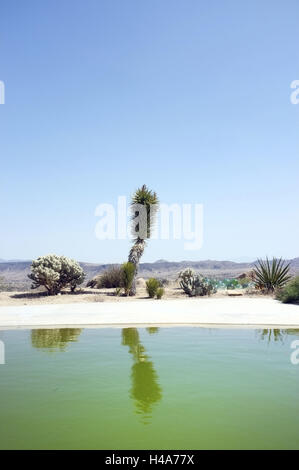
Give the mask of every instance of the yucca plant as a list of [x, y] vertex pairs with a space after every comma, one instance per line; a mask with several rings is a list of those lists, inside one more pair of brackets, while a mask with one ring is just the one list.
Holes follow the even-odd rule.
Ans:
[[257, 263], [254, 267], [253, 272], [253, 280], [255, 287], [259, 289], [270, 293], [274, 291], [275, 289], [283, 287], [291, 278], [289, 274], [290, 264], [285, 262], [282, 258], [273, 258], [271, 262], [267, 257], [266, 260], [257, 259]]
[[132, 287], [132, 285], [134, 278], [135, 268], [134, 264], [130, 262], [127, 262], [122, 265], [121, 270], [122, 268], [122, 286], [124, 289], [126, 297], [127, 296], [128, 296]]
[[157, 299], [161, 299], [163, 296], [165, 292], [164, 288], [163, 287], [159, 287], [156, 292], [156, 297]]
[[146, 244], [146, 240], [151, 237], [152, 232], [155, 221], [159, 203], [157, 194], [143, 185], [141, 188], [137, 189], [132, 197], [131, 205], [132, 215], [132, 232], [134, 239], [134, 243], [129, 253], [128, 261], [135, 265], [135, 272], [130, 294], [132, 296], [136, 295], [136, 277], [137, 277], [140, 260], [143, 254]]
[[[161, 287], [159, 281], [155, 278], [151, 278], [146, 281], [146, 289], [148, 294], [150, 298], [154, 298], [156, 295], [159, 288]], [[163, 296], [163, 293], [162, 294]]]

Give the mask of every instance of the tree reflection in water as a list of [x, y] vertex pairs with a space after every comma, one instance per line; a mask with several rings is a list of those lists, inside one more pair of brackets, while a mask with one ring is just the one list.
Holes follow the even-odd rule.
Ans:
[[66, 347], [69, 342], [73, 342], [77, 341], [82, 329], [77, 328], [63, 328], [59, 329], [36, 329], [31, 331], [31, 342], [33, 347], [38, 348], [44, 349], [50, 352], [61, 351], [65, 351]]
[[289, 335], [293, 335], [298, 336], [299, 334], [299, 330], [297, 329], [262, 329], [257, 331], [260, 339], [263, 340], [267, 341], [268, 343], [273, 342], [284, 342], [287, 336]]
[[[158, 377], [152, 362], [149, 360], [149, 356], [146, 355], [144, 346], [141, 344], [138, 331], [136, 328], [126, 328], [122, 330], [122, 345], [129, 346], [129, 352], [132, 356], [134, 361], [131, 372], [131, 378], [132, 382], [131, 395], [135, 403], [137, 413], [142, 415], [142, 421], [144, 424], [148, 423], [152, 413], [153, 405], [161, 400], [162, 396], [162, 390], [158, 382]], [[158, 329], [151, 328], [150, 333], [156, 333]]]

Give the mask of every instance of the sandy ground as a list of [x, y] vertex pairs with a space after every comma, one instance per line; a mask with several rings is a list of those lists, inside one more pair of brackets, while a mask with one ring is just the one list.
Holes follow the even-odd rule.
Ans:
[[[44, 292], [29, 291], [25, 292], [0, 292], [0, 306], [23, 305], [33, 305], [56, 304], [82, 303], [91, 302], [105, 302], [134, 301], [137, 299], [144, 299], [148, 298], [145, 288], [139, 286], [136, 297], [115, 296], [115, 288], [109, 289], [98, 289], [84, 288], [74, 293], [67, 291], [65, 291], [55, 296], [49, 296]], [[181, 289], [174, 287], [165, 289], [165, 298], [181, 298], [185, 296]]]
[[[205, 298], [170, 298], [163, 300], [141, 299], [143, 298], [126, 299], [117, 296], [116, 301], [93, 302], [57, 303], [44, 302], [37, 304], [29, 302], [25, 305], [18, 304], [0, 307], [0, 329], [21, 328], [77, 327], [140, 326], [174, 326], [183, 325], [229, 327], [282, 327], [299, 328], [299, 305], [283, 304], [269, 297], [232, 297], [222, 295]], [[76, 296], [64, 296], [69, 299]]]
[[[33, 305], [58, 304], [80, 303], [93, 302], [133, 302], [139, 299], [149, 300], [145, 287], [138, 286], [137, 291], [137, 295], [134, 297], [116, 296], [114, 288], [110, 289], [98, 289], [84, 288], [79, 291], [72, 294], [68, 291], [63, 292], [55, 296], [49, 296], [44, 292], [29, 291], [25, 292], [0, 292], [0, 306]], [[188, 297], [176, 283], [173, 283], [165, 288], [165, 293], [162, 300], [189, 298]], [[221, 290], [212, 296], [214, 298], [238, 295], [246, 295], [245, 290], [235, 290], [233, 291]]]

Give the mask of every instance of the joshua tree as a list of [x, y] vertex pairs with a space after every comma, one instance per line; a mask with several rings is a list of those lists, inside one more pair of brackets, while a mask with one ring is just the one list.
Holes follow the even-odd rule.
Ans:
[[134, 243], [129, 253], [128, 261], [135, 265], [135, 271], [134, 278], [130, 292], [131, 297], [132, 296], [136, 295], [136, 278], [138, 273], [139, 263], [144, 251], [146, 244], [146, 239], [150, 239], [155, 221], [155, 220], [159, 202], [156, 193], [148, 189], [146, 185], [143, 185], [142, 187], [136, 190], [132, 198], [131, 204], [132, 216], [132, 232], [134, 239]]
[[148, 423], [152, 413], [153, 406], [161, 400], [162, 396], [162, 389], [159, 383], [159, 379], [153, 364], [146, 352], [144, 347], [140, 341], [138, 330], [135, 328], [126, 328], [122, 330], [122, 345], [129, 346], [129, 353], [132, 355], [133, 361], [131, 372], [131, 382], [132, 380], [131, 397], [135, 403], [137, 413], [142, 415], [142, 421], [145, 425]]

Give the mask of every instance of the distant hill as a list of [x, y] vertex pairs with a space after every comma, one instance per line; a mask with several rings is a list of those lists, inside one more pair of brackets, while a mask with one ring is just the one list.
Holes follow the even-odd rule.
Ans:
[[16, 259], [8, 260], [4, 259], [0, 259], [0, 263], [5, 263], [22, 262], [27, 261], [32, 262], [29, 260]]
[[[159, 260], [152, 263], [140, 263], [139, 276], [144, 278], [155, 277], [171, 279], [175, 279], [180, 271], [188, 267], [190, 267], [206, 276], [220, 279], [223, 278], [233, 278], [251, 269], [254, 263], [240, 263], [229, 261], [206, 260], [202, 261], [189, 261], [171, 262], [164, 260]], [[6, 261], [0, 263], [0, 277], [4, 278], [5, 282], [9, 285], [10, 289], [21, 290], [25, 290], [30, 288], [31, 283], [27, 276], [30, 272], [31, 261]], [[81, 262], [80, 264], [85, 272], [87, 281], [111, 266], [113, 264], [98, 264]], [[299, 275], [299, 257], [289, 260], [291, 264], [291, 273]]]

